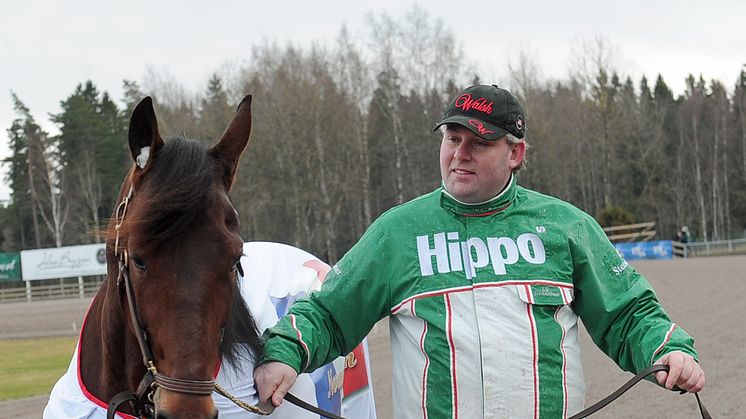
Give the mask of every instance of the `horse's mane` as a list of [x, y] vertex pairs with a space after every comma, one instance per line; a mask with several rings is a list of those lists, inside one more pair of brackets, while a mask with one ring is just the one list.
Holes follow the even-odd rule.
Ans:
[[[135, 232], [148, 237], [147, 245], [156, 248], [162, 243], [179, 238], [181, 234], [186, 234], [193, 223], [198, 222], [214, 206], [217, 196], [215, 186], [216, 178], [219, 174], [217, 164], [208, 154], [206, 145], [196, 140], [177, 138], [166, 140], [158, 153], [157, 160], [134, 193], [133, 200], [145, 198], [149, 200], [148, 205], [140, 205], [137, 211], [128, 212], [119, 234], [124, 243]], [[261, 339], [254, 319], [240, 294], [237, 283], [235, 284], [229, 317], [220, 347], [222, 355], [234, 367], [240, 357], [246, 356], [240, 349], [241, 345], [248, 345], [251, 350], [250, 356], [258, 357], [262, 355]], [[113, 225], [108, 232], [110, 238], [116, 237]]]
[[[248, 356], [258, 360], [264, 353], [261, 339], [255, 321], [244, 300], [241, 296], [240, 291], [237, 286], [233, 293], [233, 299], [230, 312], [224, 333], [223, 339], [220, 345], [221, 354], [228, 363], [235, 368], [240, 358]], [[248, 354], [240, 350], [243, 345], [247, 345], [251, 351]]]

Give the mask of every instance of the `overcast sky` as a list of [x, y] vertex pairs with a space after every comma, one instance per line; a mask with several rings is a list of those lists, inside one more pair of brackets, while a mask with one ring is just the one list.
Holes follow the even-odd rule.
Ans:
[[[301, 46], [333, 42], [343, 24], [354, 35], [363, 36], [367, 13], [386, 13], [398, 20], [416, 4], [411, 1], [377, 0], [259, 0], [178, 0], [132, 0], [124, 1], [74, 0], [3, 1], [0, 12], [0, 157], [7, 156], [7, 130], [15, 116], [10, 94], [11, 90], [23, 101], [43, 128], [56, 134], [56, 127], [48, 121], [50, 113], [60, 113], [59, 103], [72, 93], [77, 84], [89, 79], [120, 103], [122, 79], [141, 81], [149, 68], [171, 76], [192, 92], [203, 92], [210, 75], [224, 65], [247, 62], [252, 46], [271, 40], [283, 45], [288, 42]], [[528, 51], [544, 78], [560, 79], [567, 78], [573, 48], [600, 36], [621, 54], [617, 61], [622, 72], [637, 82], [643, 74], [653, 81], [659, 72], [676, 93], [681, 93], [688, 73], [722, 81], [731, 92], [742, 65], [746, 63], [746, 0], [585, 1], [524, 0], [520, 1], [422, 0], [416, 3], [452, 30], [468, 58], [479, 65], [483, 82], [501, 82], [506, 79], [506, 58], [515, 57], [518, 50]], [[0, 199], [8, 199], [4, 178], [0, 182]]]

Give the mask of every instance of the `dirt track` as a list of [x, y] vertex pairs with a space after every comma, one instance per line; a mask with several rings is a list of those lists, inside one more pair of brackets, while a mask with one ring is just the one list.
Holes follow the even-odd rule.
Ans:
[[[741, 386], [739, 372], [746, 370], [746, 357], [743, 349], [746, 345], [746, 328], [740, 320], [746, 313], [746, 306], [741, 297], [746, 294], [746, 256], [735, 256], [663, 261], [640, 261], [632, 264], [650, 280], [671, 317], [695, 337], [703, 366], [707, 374], [707, 387], [702, 393], [702, 398], [713, 417], [724, 418], [742, 417], [740, 396]], [[0, 339], [48, 336], [75, 335], [89, 300], [72, 300], [45, 302], [0, 304]], [[694, 397], [665, 391], [649, 383], [642, 383], [592, 418], [699, 418]], [[632, 376], [621, 371], [592, 344], [583, 332], [584, 361], [588, 392], [588, 404], [600, 399], [614, 390]], [[372, 355], [374, 384], [379, 416], [382, 419], [391, 418], [391, 355], [389, 350], [387, 326], [384, 322], [376, 326], [369, 339], [370, 350]], [[33, 419], [39, 418], [46, 400], [45, 396], [0, 403], [0, 418]]]

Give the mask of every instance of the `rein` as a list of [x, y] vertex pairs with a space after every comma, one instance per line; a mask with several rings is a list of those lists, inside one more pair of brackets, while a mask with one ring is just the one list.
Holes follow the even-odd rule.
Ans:
[[[133, 188], [131, 184], [127, 195], [118, 206], [115, 215], [115, 225], [116, 235], [114, 252], [118, 258], [119, 270], [117, 281], [117, 288], [124, 282], [126, 297], [135, 335], [141, 352], [143, 364], [147, 370], [140, 382], [135, 393], [124, 391], [117, 394], [110, 400], [107, 411], [107, 419], [114, 419], [117, 411], [122, 404], [130, 402], [136, 416], [153, 419], [155, 410], [154, 395], [158, 387], [174, 392], [197, 396], [210, 396], [214, 391], [222, 395], [249, 412], [265, 416], [271, 414], [274, 409], [270, 402], [268, 409], [246, 403], [232, 395], [213, 380], [198, 380], [175, 378], [159, 372], [156, 368], [145, 330], [140, 319], [135, 296], [128, 268], [128, 252], [124, 248], [120, 253], [119, 244], [120, 229], [126, 214], [129, 202], [133, 195]], [[331, 419], [345, 419], [341, 417], [312, 405], [288, 393], [284, 398], [289, 402], [309, 411]]]
[[[570, 417], [569, 419], [580, 419], [585, 418], [598, 411], [618, 398], [635, 385], [649, 375], [662, 371], [669, 372], [669, 365], [655, 364], [640, 372], [614, 392], [603, 399], [580, 412]], [[702, 419], [713, 419], [701, 401], [698, 393], [694, 393], [696, 398]], [[688, 393], [676, 387], [672, 391], [678, 391], [682, 394]]]

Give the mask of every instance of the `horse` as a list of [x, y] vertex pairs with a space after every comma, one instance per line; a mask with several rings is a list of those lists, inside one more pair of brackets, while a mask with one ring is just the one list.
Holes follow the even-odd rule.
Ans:
[[229, 198], [240, 158], [249, 141], [251, 129], [251, 96], [246, 96], [239, 105], [235, 115], [220, 139], [209, 147], [196, 140], [172, 139], [165, 141], [160, 136], [152, 99], [146, 96], [133, 110], [129, 125], [128, 142], [133, 163], [121, 187], [114, 213], [108, 225], [106, 247], [107, 274], [88, 311], [77, 350], [80, 385], [95, 399], [106, 405], [119, 394], [139, 396], [126, 398], [132, 405], [123, 404], [120, 409], [132, 415], [164, 419], [217, 417], [217, 410], [211, 397], [216, 369], [223, 359], [233, 362], [244, 353], [239, 347], [246, 344], [254, 356], [261, 355], [261, 340], [255, 323], [238, 290], [237, 283], [243, 247], [237, 212]]

